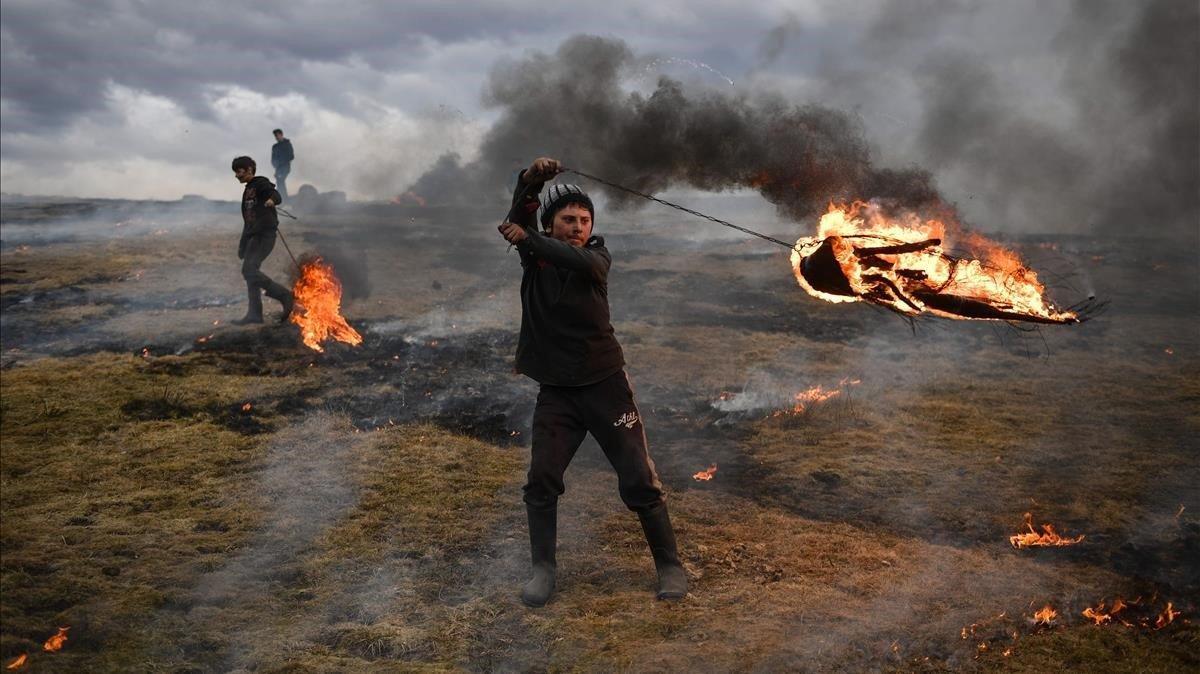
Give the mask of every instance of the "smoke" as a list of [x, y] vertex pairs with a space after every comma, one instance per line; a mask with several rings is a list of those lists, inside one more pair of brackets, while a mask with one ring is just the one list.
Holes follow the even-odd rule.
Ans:
[[[484, 186], [510, 174], [514, 159], [545, 155], [561, 158], [565, 163], [645, 192], [658, 192], [678, 186], [718, 192], [754, 187], [789, 217], [800, 218], [824, 208], [828, 201], [869, 197], [917, 208], [941, 203], [928, 173], [917, 169], [885, 169], [874, 166], [859, 120], [847, 113], [814, 104], [796, 105], [777, 95], [691, 89], [676, 81], [662, 77], [652, 92], [627, 91], [623, 84], [642, 61], [621, 40], [577, 35], [565, 41], [552, 56], [536, 52], [523, 59], [501, 61], [493, 69], [484, 93], [484, 102], [502, 112], [483, 140], [478, 160], [464, 165], [448, 154], [412, 188], [420, 194], [462, 193], [462, 185]], [[618, 207], [632, 204], [627, 193], [609, 191], [610, 202]]]
[[[1150, 2], [980, 3], [960, 0], [890, 1], [863, 27], [850, 25], [836, 44], [820, 41], [831, 29], [823, 23], [796, 24], [791, 17], [778, 28], [793, 36], [775, 61], [789, 64], [807, 55], [816, 60], [815, 72], [789, 73], [778, 67], [755, 75], [751, 86], [858, 112], [878, 162], [920, 166], [931, 172], [941, 193], [977, 228], [1018, 232], [1195, 236], [1200, 215], [1200, 48], [1200, 12], [1192, 1], [1164, 0]], [[763, 38], [764, 47], [780, 43], [774, 30]]]
[[[1097, 159], [1109, 167], [1097, 188], [1099, 227], [1109, 231], [1128, 231], [1143, 223], [1155, 223], [1197, 234], [1200, 230], [1200, 98], [1200, 6], [1189, 1], [1159, 0], [1146, 5], [1122, 40], [1102, 58], [1099, 65], [1112, 71], [1118, 100], [1103, 100], [1096, 106], [1095, 91], [1085, 86], [1077, 86], [1077, 103], [1096, 120], [1088, 129], [1097, 132], [1093, 139], [1102, 140], [1099, 132], [1111, 130], [1119, 141], [1119, 155]], [[1077, 2], [1077, 9], [1084, 26], [1072, 28], [1078, 40], [1070, 43], [1077, 49], [1086, 48], [1086, 30], [1100, 13], [1091, 3]], [[1091, 62], [1081, 58], [1072, 76], [1081, 77]]]
[[[950, 182], [981, 197], [981, 211], [997, 223], [1016, 222], [1038, 230], [1098, 231], [1107, 234], [1135, 233], [1144, 222], [1178, 231], [1195, 227], [1200, 209], [1200, 138], [1196, 122], [1200, 104], [1200, 71], [1196, 44], [1200, 34], [1200, 14], [1195, 3], [1159, 0], [1140, 7], [1130, 4], [1075, 2], [1056, 34], [1048, 36], [1050, 54], [1061, 63], [1061, 77], [1053, 67], [1038, 74], [1032, 68], [1013, 77], [994, 59], [953, 46], [929, 55], [916, 67], [915, 82], [926, 105], [917, 143], [920, 161], [956, 178]], [[1042, 77], [1054, 85], [1045, 93], [1034, 82], [1023, 92], [1017, 85]]]
[[[453, 201], [498, 194], [517, 168], [539, 154], [561, 158], [566, 164], [652, 194], [680, 186], [715, 192], [754, 188], [791, 220], [811, 216], [830, 200], [871, 199], [969, 222], [980, 229], [1030, 232], [1193, 233], [1200, 218], [1200, 57], [1200, 13], [1194, 3], [1160, 0], [1143, 5], [1084, 2], [1052, 7], [1019, 4], [1009, 7], [941, 0], [921, 3], [888, 2], [868, 21], [848, 19], [844, 40], [829, 41], [830, 21], [807, 24], [791, 14], [764, 36], [749, 72], [749, 84], [734, 90], [708, 89], [662, 77], [652, 89], [638, 86], [639, 67], [649, 58], [617, 39], [580, 35], [567, 39], [551, 54], [536, 52], [496, 63], [483, 90], [484, 103], [500, 113], [472, 162], [447, 153], [412, 187], [419, 195]], [[614, 207], [631, 205], [628, 194], [608, 192]]]

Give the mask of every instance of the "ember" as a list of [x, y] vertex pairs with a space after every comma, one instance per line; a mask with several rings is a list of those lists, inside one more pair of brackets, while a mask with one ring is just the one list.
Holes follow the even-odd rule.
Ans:
[[712, 480], [718, 468], [714, 462], [708, 469], [697, 472], [693, 475], [693, 479], [699, 481], [708, 481]]
[[247, 412], [251, 410], [252, 408], [252, 403], [248, 402], [246, 402], [241, 407], [242, 411]]
[[43, 646], [44, 651], [49, 652], [55, 652], [61, 650], [67, 640], [66, 632], [71, 628], [67, 627], [59, 627], [57, 633], [46, 640]]
[[847, 205], [831, 205], [819, 224], [817, 236], [798, 239], [790, 258], [798, 284], [812, 296], [834, 303], [866, 301], [910, 317], [926, 314], [955, 319], [1022, 321], [1052, 324], [1080, 323], [1079, 313], [1058, 309], [1048, 302], [1036, 273], [1025, 267], [1015, 254], [979, 235], [967, 235], [963, 243], [980, 252], [980, 259], [955, 258], [945, 252], [942, 244], [946, 237], [946, 226], [938, 220], [923, 220], [911, 211], [889, 218], [877, 204], [857, 201]]
[[29, 654], [23, 653], [6, 666], [6, 669], [13, 670], [21, 667], [25, 665]]
[[1010, 543], [1014, 548], [1039, 547], [1057, 547], [1074, 545], [1084, 540], [1084, 534], [1074, 538], [1065, 538], [1059, 535], [1050, 524], [1041, 524], [1043, 533], [1038, 534], [1033, 526], [1031, 513], [1025, 513], [1025, 524], [1029, 532], [1010, 536]]
[[340, 313], [342, 288], [331, 266], [317, 256], [307, 260], [301, 266], [301, 271], [293, 289], [297, 306], [290, 319], [301, 328], [302, 339], [309, 348], [323, 353], [321, 343], [331, 338], [355, 346], [362, 344], [362, 336], [348, 324]]

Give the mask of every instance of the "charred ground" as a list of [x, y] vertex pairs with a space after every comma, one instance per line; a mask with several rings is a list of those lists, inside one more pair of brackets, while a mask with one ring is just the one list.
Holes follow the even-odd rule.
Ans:
[[[990, 324], [906, 323], [864, 306], [825, 306], [795, 288], [786, 259], [750, 241], [700, 238], [704, 225], [653, 215], [615, 217], [604, 222], [615, 262], [609, 294], [657, 464], [669, 490], [694, 595], [677, 607], [653, 603], [651, 567], [633, 517], [620, 506], [613, 477], [590, 439], [570, 471], [563, 518], [560, 597], [545, 610], [531, 613], [514, 600], [527, 555], [519, 499], [535, 386], [511, 373], [520, 271], [491, 226], [492, 212], [357, 205], [284, 224], [294, 250], [329, 250], [362, 281], [343, 311], [366, 338], [359, 349], [335, 344], [320, 355], [301, 346], [292, 327], [232, 328], [243, 301], [234, 258], [236, 204], [33, 203], [5, 201], [2, 262], [3, 406], [2, 656], [31, 652], [31, 670], [326, 671], [339, 668], [592, 669], [1048, 669], [1078, 667], [1165, 671], [1195, 667], [1196, 628], [1182, 620], [1161, 631], [1085, 624], [1082, 608], [1118, 596], [1170, 601], [1194, 621], [1200, 585], [1196, 444], [1200, 423], [1200, 301], [1194, 252], [1164, 242], [1045, 237], [1015, 242], [1069, 294], [1092, 291], [1113, 301], [1109, 314], [1084, 326], [1024, 333]], [[862, 383], [800, 414], [774, 404], [725, 413], [712, 405], [723, 393], [778, 400], [814, 385], [834, 386], [847, 377]], [[1073, 548], [1016, 551], [1007, 544], [1026, 511], [1086, 540]], [[59, 625], [73, 625], [62, 653], [39, 654], [40, 642]], [[1047, 602], [1063, 616], [1053, 628], [1034, 628], [1025, 617]], [[690, 478], [713, 462], [720, 467], [711, 483]], [[287, 273], [282, 247], [270, 260], [271, 273]], [[1004, 614], [964, 640], [960, 629]]]

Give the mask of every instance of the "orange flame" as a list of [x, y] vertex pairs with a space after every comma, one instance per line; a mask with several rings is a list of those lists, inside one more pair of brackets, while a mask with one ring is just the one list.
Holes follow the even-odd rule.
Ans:
[[709, 481], [713, 479], [714, 475], [718, 468], [716, 463], [712, 463], [708, 469], [697, 472], [693, 475], [693, 479], [700, 481]]
[[1032, 523], [1032, 514], [1028, 512], [1024, 515], [1026, 527], [1030, 530], [1026, 533], [1021, 533], [1009, 537], [1010, 543], [1014, 548], [1039, 547], [1057, 547], [1074, 545], [1084, 540], [1084, 534], [1074, 538], [1065, 538], [1059, 535], [1051, 524], [1041, 524], [1043, 533], [1038, 534]]
[[1181, 612], [1173, 610], [1173, 602], [1168, 602], [1165, 608], [1156, 619], [1155, 624], [1155, 629], [1161, 629], [1173, 622], [1175, 618], [1179, 616]]
[[25, 665], [28, 657], [28, 653], [23, 653], [6, 666], [6, 669], [12, 670], [17, 669]]
[[318, 352], [324, 352], [321, 343], [330, 338], [355, 346], [363, 342], [361, 335], [349, 325], [339, 312], [342, 292], [341, 285], [334, 273], [333, 268], [318, 256], [302, 264], [300, 276], [296, 281], [293, 290], [297, 306], [289, 319], [300, 327], [303, 341], [310, 348]]
[[241, 407], [242, 411], [247, 412], [251, 410], [252, 408], [252, 403], [248, 402], [246, 402]]
[[1033, 618], [1036, 625], [1051, 625], [1058, 615], [1056, 611], [1048, 604], [1034, 613]]
[[795, 402], [790, 412], [797, 414], [802, 413], [812, 405], [824, 402], [840, 395], [849, 386], [858, 385], [862, 380], [843, 378], [839, 383], [837, 388], [826, 389], [819, 385], [797, 393], [794, 397]]
[[46, 640], [43, 646], [44, 651], [49, 652], [55, 652], [61, 650], [68, 638], [66, 632], [71, 628], [67, 627], [59, 627], [57, 633]]
[[1128, 606], [1119, 596], [1114, 602], [1110, 609], [1105, 609], [1105, 603], [1103, 600], [1098, 603], [1096, 607], [1088, 607], [1082, 613], [1083, 616], [1089, 618], [1095, 625], [1102, 625], [1110, 623], [1116, 616]]
[[[790, 257], [797, 282], [809, 295], [834, 303], [869, 301], [910, 316], [926, 313], [952, 319], [1027, 320], [1048, 323], [1077, 323], [1077, 314], [1056, 309], [1046, 299], [1036, 273], [1026, 267], [1015, 253], [980, 235], [967, 232], [955, 232], [957, 245], [968, 248], [975, 259], [956, 259], [946, 255], [942, 244], [947, 234], [947, 226], [937, 219], [924, 219], [909, 210], [890, 216], [875, 202], [856, 201], [845, 205], [830, 204], [827, 212], [820, 220], [816, 236], [799, 238]], [[837, 291], [805, 277], [806, 258], [819, 252], [846, 278], [837, 280]]]

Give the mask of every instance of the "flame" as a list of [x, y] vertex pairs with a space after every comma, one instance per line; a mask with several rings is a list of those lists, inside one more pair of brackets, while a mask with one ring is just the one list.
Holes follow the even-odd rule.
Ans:
[[1080, 535], [1074, 538], [1065, 538], [1059, 535], [1051, 524], [1041, 524], [1043, 533], [1038, 534], [1032, 523], [1032, 514], [1028, 512], [1024, 514], [1025, 524], [1029, 531], [1025, 533], [1020, 533], [1009, 537], [1010, 543], [1014, 548], [1039, 547], [1057, 547], [1074, 545], [1084, 540], [1084, 535]]
[[1119, 596], [1114, 602], [1110, 609], [1105, 609], [1105, 603], [1102, 599], [1095, 607], [1088, 607], [1082, 613], [1083, 616], [1088, 618], [1093, 621], [1095, 625], [1102, 625], [1110, 623], [1118, 614], [1128, 606]]
[[303, 341], [310, 348], [318, 352], [324, 352], [321, 343], [330, 338], [355, 346], [363, 342], [361, 335], [348, 324], [340, 313], [340, 306], [342, 290], [341, 285], [334, 273], [332, 266], [326, 263], [318, 256], [306, 261], [301, 267], [300, 277], [296, 280], [293, 290], [297, 306], [289, 319], [300, 327]]
[[[843, 378], [839, 383], [837, 388], [825, 389], [820, 384], [795, 394], [793, 407], [789, 411], [794, 414], [799, 414], [804, 412], [813, 405], [825, 402], [840, 395], [847, 387], [860, 384], [862, 380], [856, 379]], [[777, 412], [774, 416], [780, 416], [784, 412]]]
[[1048, 604], [1034, 613], [1033, 618], [1036, 625], [1051, 625], [1058, 615], [1056, 611]]
[[247, 412], [251, 410], [252, 408], [252, 403], [248, 402], [245, 402], [241, 407], [242, 411]]
[[1161, 629], [1173, 622], [1175, 618], [1179, 616], [1181, 612], [1173, 610], [1173, 602], [1168, 602], [1166, 607], [1158, 616], [1155, 621], [1155, 629]]
[[25, 665], [28, 657], [28, 653], [23, 653], [6, 666], [6, 669], [12, 670], [17, 669]]
[[55, 652], [61, 650], [68, 638], [66, 633], [70, 628], [69, 626], [66, 627], [59, 627], [57, 633], [46, 640], [43, 646], [44, 651], [49, 652]]
[[804, 391], [797, 393], [794, 397], [796, 402], [793, 408], [794, 412], [799, 413], [805, 411], [807, 405], [824, 402], [841, 394], [841, 389], [824, 390], [820, 385], [818, 385]]
[[693, 475], [693, 479], [699, 481], [708, 481], [712, 480], [718, 468], [716, 463], [712, 463], [708, 469], [697, 472]]
[[967, 232], [956, 232], [957, 244], [970, 250], [973, 258], [955, 258], [946, 254], [942, 245], [947, 233], [947, 226], [937, 219], [923, 219], [909, 210], [890, 216], [875, 202], [856, 201], [845, 205], [830, 204], [814, 237], [801, 237], [792, 251], [791, 260], [797, 283], [810, 295], [832, 303], [868, 301], [912, 317], [925, 313], [952, 319], [1021, 320], [1048, 323], [1073, 323], [1079, 320], [1076, 313], [1058, 310], [1047, 301], [1036, 273], [1024, 266], [1017, 255], [980, 235]]

